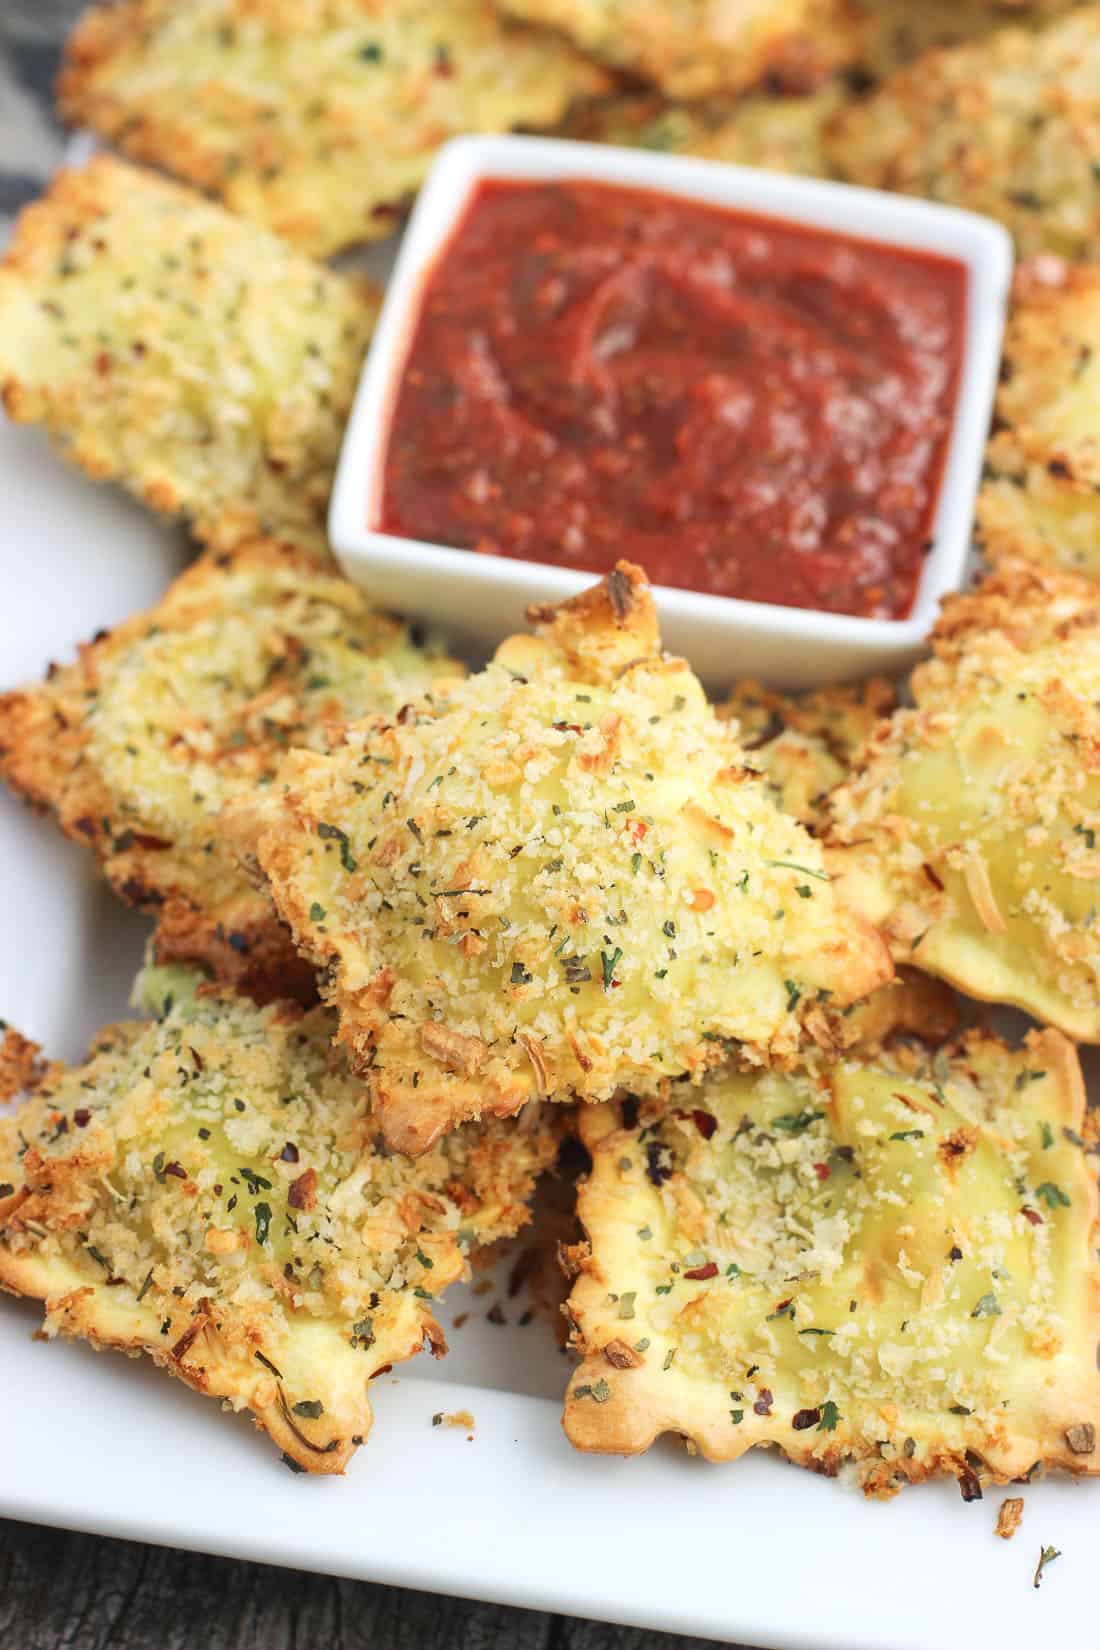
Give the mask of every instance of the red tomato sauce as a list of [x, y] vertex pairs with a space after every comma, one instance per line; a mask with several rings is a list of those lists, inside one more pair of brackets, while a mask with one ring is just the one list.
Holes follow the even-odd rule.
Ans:
[[487, 553], [604, 573], [623, 555], [641, 563], [655, 582], [762, 602], [889, 619], [905, 616], [912, 605], [930, 539], [958, 386], [965, 331], [967, 273], [961, 262], [644, 191], [599, 184], [494, 181], [481, 184], [427, 282], [392, 414], [378, 527], [383, 531]]

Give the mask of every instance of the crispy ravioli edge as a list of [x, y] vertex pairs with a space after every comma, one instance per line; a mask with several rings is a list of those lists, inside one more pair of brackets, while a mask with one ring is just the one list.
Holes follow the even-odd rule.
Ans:
[[[747, 1413], [741, 1427], [730, 1427], [725, 1390], [719, 1396], [720, 1420], [704, 1412], [715, 1405], [696, 1399], [693, 1380], [673, 1366], [666, 1372], [648, 1364], [625, 1368], [615, 1361], [618, 1349], [588, 1346], [579, 1322], [573, 1338], [583, 1360], [570, 1379], [561, 1422], [570, 1442], [582, 1452], [628, 1455], [644, 1453], [663, 1433], [677, 1433], [709, 1462], [732, 1462], [755, 1445], [775, 1445], [793, 1463], [833, 1477], [845, 1462], [867, 1457], [873, 1451], [844, 1446], [815, 1430], [796, 1431], [788, 1421], [776, 1432], [772, 1416], [766, 1434]], [[614, 1148], [622, 1129], [621, 1104], [579, 1109], [578, 1135], [593, 1157], [593, 1171], [578, 1189], [578, 1213], [587, 1241], [572, 1258], [579, 1271], [565, 1311], [576, 1324], [589, 1307], [597, 1316], [606, 1303], [606, 1283], [600, 1272], [601, 1188], [598, 1165]], [[1075, 1192], [1086, 1208], [1088, 1268], [1085, 1321], [1078, 1332], [1093, 1392], [1067, 1411], [1066, 1427], [1092, 1426], [1100, 1436], [1100, 1389], [1096, 1377], [1096, 1349], [1100, 1336], [1100, 1267], [1094, 1258], [1100, 1229], [1100, 1194], [1083, 1152]], [[1036, 1439], [1037, 1449], [985, 1455], [983, 1464], [993, 1484], [1004, 1485], [1028, 1473], [1037, 1460], [1077, 1476], [1100, 1475], [1100, 1451], [1076, 1453], [1063, 1432], [1053, 1429]], [[1085, 1118], [1087, 1098], [1075, 1046], [1057, 1030], [1032, 1032], [1027, 1048], [1046, 1065], [1065, 1127], [1079, 1132]], [[969, 1463], [946, 1444], [923, 1463], [892, 1457], [889, 1470], [913, 1483], [946, 1473], [959, 1477]], [[592, 1387], [601, 1381], [609, 1391], [601, 1403], [577, 1394], [577, 1387]], [[894, 1489], [871, 1476], [864, 1489], [871, 1496], [890, 1496]]]

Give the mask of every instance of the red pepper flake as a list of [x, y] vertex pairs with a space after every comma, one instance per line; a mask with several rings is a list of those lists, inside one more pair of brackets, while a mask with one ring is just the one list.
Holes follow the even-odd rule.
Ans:
[[288, 1192], [288, 1204], [293, 1208], [306, 1211], [312, 1210], [315, 1205], [317, 1177], [316, 1170], [311, 1168], [291, 1183]]
[[975, 1472], [969, 1466], [964, 1466], [960, 1471], [958, 1480], [962, 1499], [968, 1503], [981, 1500], [983, 1494], [980, 1482]]
[[164, 1174], [185, 1180], [188, 1178], [187, 1173], [180, 1163], [176, 1161], [172, 1161], [164, 1166]]
[[83, 1108], [78, 1108], [73, 1115], [73, 1119], [78, 1127], [83, 1128], [87, 1126], [91, 1119], [91, 1114], [90, 1110]]
[[756, 1399], [753, 1405], [753, 1410], [757, 1415], [764, 1416], [770, 1415], [774, 1401], [772, 1392], [766, 1388], [760, 1388]]
[[703, 1139], [708, 1140], [712, 1138], [718, 1126], [717, 1119], [713, 1114], [701, 1109], [694, 1109], [690, 1114], [692, 1120]]
[[701, 1266], [685, 1271], [683, 1275], [687, 1279], [698, 1281], [705, 1281], [718, 1275], [718, 1265], [712, 1261]]
[[815, 1162], [812, 1167], [819, 1180], [823, 1182], [829, 1179], [831, 1175], [831, 1170], [828, 1164], [823, 1162]]
[[805, 1430], [818, 1424], [821, 1419], [821, 1410], [817, 1408], [810, 1408], [797, 1411], [792, 1419], [792, 1428], [797, 1431]]
[[1043, 1224], [1043, 1218], [1039, 1212], [1028, 1206], [1022, 1206], [1020, 1211], [1029, 1222], [1033, 1225]]
[[924, 862], [922, 866], [922, 871], [929, 883], [938, 891], [944, 891], [944, 883], [935, 870], [928, 862]]

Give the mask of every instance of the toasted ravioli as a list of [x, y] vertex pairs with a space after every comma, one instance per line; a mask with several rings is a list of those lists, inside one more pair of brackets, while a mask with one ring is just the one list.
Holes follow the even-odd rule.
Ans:
[[1082, 1041], [1100, 1041], [1100, 601], [1094, 584], [1025, 563], [1006, 563], [973, 594], [949, 596], [933, 636], [936, 657], [914, 672], [915, 709], [901, 709], [875, 734], [851, 779], [830, 795], [830, 867], [839, 876], [839, 893], [881, 926], [896, 958], [943, 977], [974, 998], [1014, 1004]]
[[858, 12], [848, 0], [666, 0], [660, 5], [637, 4], [635, 0], [499, 0], [504, 11], [532, 22], [554, 25], [606, 63], [656, 83], [667, 95], [691, 99], [722, 91], [738, 91], [767, 80], [799, 90], [812, 89], [835, 68], [854, 59], [859, 49]]
[[11, 418], [44, 425], [61, 451], [93, 477], [118, 481], [155, 510], [188, 518], [200, 537], [223, 548], [258, 530], [286, 536], [328, 558], [323, 522], [344, 424], [375, 318], [378, 296], [366, 284], [333, 274], [197, 194], [112, 158], [100, 155], [84, 169], [60, 172], [43, 198], [24, 209], [0, 269], [0, 395]]
[[142, 1351], [195, 1389], [249, 1411], [292, 1461], [309, 1472], [341, 1472], [371, 1426], [368, 1379], [386, 1366], [416, 1354], [426, 1338], [437, 1355], [447, 1348], [431, 1311], [432, 1299], [466, 1270], [466, 1254], [516, 1230], [527, 1219], [526, 1202], [556, 1147], [550, 1123], [534, 1109], [511, 1125], [470, 1126], [415, 1163], [379, 1148], [362, 1086], [331, 1048], [332, 1018], [322, 1009], [305, 1015], [286, 1003], [261, 1009], [233, 995], [177, 993], [176, 1004], [159, 1024], [125, 1024], [102, 1032], [84, 1065], [62, 1072], [0, 1125], [0, 1287], [46, 1302], [45, 1333], [74, 1335], [136, 1355]]
[[709, 1459], [727, 1462], [754, 1445], [774, 1445], [793, 1461], [832, 1475], [851, 1461], [866, 1492], [880, 1496], [938, 1473], [954, 1474], [972, 1498], [982, 1478], [1003, 1484], [1042, 1464], [1085, 1475], [1099, 1472], [1100, 1378], [1095, 1357], [1100, 1318], [1096, 1180], [1079, 1142], [1086, 1097], [1072, 1044], [1051, 1031], [1033, 1034], [1019, 1053], [981, 1035], [935, 1053], [903, 1046], [797, 1070], [713, 1076], [701, 1089], [674, 1089], [668, 1100], [582, 1109], [580, 1131], [592, 1155], [592, 1176], [579, 1190], [579, 1212], [591, 1245], [568, 1305], [583, 1363], [570, 1382], [563, 1421], [570, 1440], [581, 1449], [632, 1454], [668, 1430], [681, 1434]]
[[1020, 269], [1004, 345], [1004, 363], [997, 401], [997, 429], [987, 449], [987, 477], [978, 500], [978, 536], [987, 557], [1018, 556], [1071, 569], [1095, 578], [1100, 572], [1100, 265], [1070, 265], [1046, 256]]
[[824, 150], [831, 169], [844, 180], [924, 196], [998, 218], [1013, 233], [1020, 253], [1050, 251], [1073, 257], [1100, 256], [1100, 5], [1087, 5], [1035, 32], [1011, 26], [980, 42], [928, 53], [886, 79], [874, 95], [839, 112], [824, 130]]
[[564, 134], [579, 140], [609, 143], [687, 155], [788, 173], [825, 176], [826, 167], [821, 148], [822, 125], [852, 96], [840, 79], [831, 80], [810, 96], [751, 94], [735, 99], [711, 100], [700, 103], [665, 103], [656, 93], [628, 92], [580, 106]]
[[263, 995], [312, 995], [312, 972], [295, 951], [265, 897], [252, 888], [218, 829], [218, 812], [228, 799], [270, 781], [286, 748], [300, 744], [325, 745], [328, 727], [373, 712], [393, 713], [435, 680], [461, 668], [444, 657], [416, 646], [403, 622], [370, 607], [357, 587], [281, 546], [260, 540], [229, 556], [209, 552], [173, 583], [161, 604], [83, 646], [75, 663], [54, 669], [42, 685], [0, 695], [0, 773], [33, 804], [54, 811], [64, 832], [91, 847], [121, 897], [158, 916], [158, 956], [203, 961], [221, 978]]
[[235, 810], [242, 838], [265, 873], [275, 905], [322, 974], [322, 992], [340, 1011], [340, 1037], [369, 1078], [378, 1118], [395, 1149], [417, 1152], [463, 1118], [514, 1111], [530, 1098], [606, 1100], [623, 1084], [647, 1089], [686, 1071], [695, 1080], [738, 1049], [753, 1061], [785, 1057], [824, 1026], [823, 1004], [838, 1006], [862, 996], [890, 975], [890, 965], [873, 930], [838, 905], [818, 847], [797, 821], [779, 812], [727, 726], [716, 720], [686, 662], [662, 656], [651, 594], [641, 570], [623, 562], [605, 581], [561, 606], [530, 611], [540, 634], [506, 640], [490, 667], [394, 722], [365, 721], [329, 754], [292, 753], [265, 794], [255, 793]]
[[961, 0], [886, 0], [858, 0], [865, 20], [860, 66], [878, 79], [933, 48], [979, 41], [1008, 24], [1036, 29], [1072, 10], [1081, 0]]
[[71, 121], [88, 126], [136, 159], [167, 169], [316, 256], [391, 233], [397, 212], [421, 183], [440, 144], [459, 133], [554, 125], [574, 100], [604, 90], [607, 77], [559, 37], [510, 22], [479, 0], [298, 0], [121, 0], [89, 9], [68, 40], [59, 86], [62, 109]]
[[882, 718], [889, 715], [896, 703], [896, 694], [890, 681], [878, 677], [851, 684], [832, 685], [795, 697], [784, 696], [751, 679], [736, 683], [726, 700], [716, 706], [718, 717], [736, 721], [741, 741], [753, 765], [761, 769], [779, 807], [816, 831], [825, 822], [822, 806], [825, 795], [847, 775], [856, 754]]

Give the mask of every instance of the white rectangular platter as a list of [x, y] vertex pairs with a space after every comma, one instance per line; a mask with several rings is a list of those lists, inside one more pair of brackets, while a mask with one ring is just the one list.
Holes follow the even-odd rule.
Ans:
[[[486, 1321], [492, 1296], [456, 1291], [442, 1320], [470, 1311], [442, 1365], [422, 1357], [375, 1382], [376, 1429], [343, 1480], [292, 1476], [260, 1434], [142, 1364], [70, 1344], [35, 1343], [36, 1308], [0, 1299], [0, 1376], [6, 1401], [0, 1431], [0, 1514], [83, 1530], [750, 1644], [818, 1650], [1014, 1650], [1094, 1650], [1100, 1638], [1093, 1569], [1100, 1546], [1100, 1488], [1053, 1481], [1026, 1489], [1023, 1530], [1008, 1544], [992, 1533], [1002, 1491], [965, 1506], [953, 1484], [912, 1489], [885, 1506], [759, 1453], [734, 1467], [712, 1468], [669, 1442], [636, 1461], [578, 1456], [558, 1424], [567, 1364], [544, 1318], [520, 1328], [517, 1303], [505, 1301], [506, 1327]], [[0, 421], [0, 563], [0, 687], [35, 676], [93, 632], [154, 599], [184, 559], [181, 544], [129, 502], [66, 471], [36, 437]], [[0, 1015], [62, 1056], [75, 1058], [96, 1026], [123, 1015], [146, 929], [95, 883], [82, 853], [3, 794], [0, 798]], [[434, 1411], [471, 1410], [476, 1432], [431, 1426]], [[1030, 1582], [1041, 1545], [1063, 1551], [1037, 1592]]]

